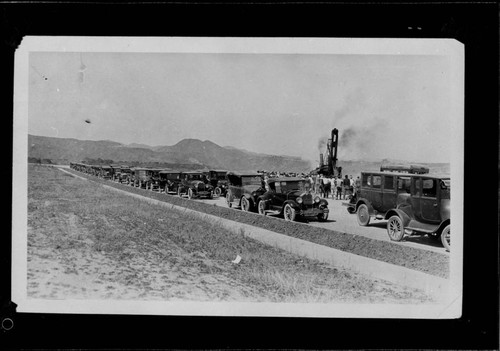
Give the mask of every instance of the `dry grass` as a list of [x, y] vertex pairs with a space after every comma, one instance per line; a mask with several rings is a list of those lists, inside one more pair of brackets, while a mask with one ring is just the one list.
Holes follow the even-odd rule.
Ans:
[[[292, 302], [367, 302], [416, 303], [430, 300], [424, 293], [367, 278], [267, 246], [244, 236], [243, 232], [235, 234], [213, 223], [202, 221], [185, 213], [147, 203], [103, 188], [96, 184], [74, 178], [56, 169], [42, 166], [29, 166], [28, 211], [28, 271], [32, 296], [59, 297], [83, 297], [202, 300]], [[230, 263], [239, 254], [243, 260], [238, 264]], [[85, 283], [82, 287], [70, 277]], [[54, 266], [60, 271], [54, 276]]]

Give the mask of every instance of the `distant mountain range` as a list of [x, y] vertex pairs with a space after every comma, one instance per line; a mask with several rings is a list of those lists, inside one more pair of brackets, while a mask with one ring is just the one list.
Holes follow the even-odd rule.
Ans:
[[87, 160], [106, 160], [114, 163], [135, 165], [140, 164], [162, 165], [167, 168], [201, 169], [252, 170], [270, 170], [296, 172], [309, 172], [312, 168], [311, 163], [298, 157], [288, 156], [279, 156], [256, 153], [228, 146], [222, 147], [208, 140], [204, 141], [196, 139], [184, 139], [172, 146], [152, 146], [134, 143], [127, 145], [112, 141], [96, 141], [28, 135], [28, 159], [44, 159], [49, 160], [53, 163], [64, 164], [71, 162], [79, 162]]

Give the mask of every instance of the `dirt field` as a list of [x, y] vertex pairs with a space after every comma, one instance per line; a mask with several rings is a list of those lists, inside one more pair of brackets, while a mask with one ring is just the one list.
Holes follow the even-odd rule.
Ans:
[[[28, 296], [37, 298], [58, 299], [123, 299], [203, 301], [310, 302], [343, 302], [412, 303], [431, 302], [430, 298], [423, 293], [385, 282], [371, 279], [281, 251], [227, 231], [215, 225], [195, 220], [182, 213], [171, 211], [104, 189], [97, 184], [75, 178], [52, 167], [30, 166], [28, 192]], [[232, 263], [238, 254], [242, 259], [239, 264]]]

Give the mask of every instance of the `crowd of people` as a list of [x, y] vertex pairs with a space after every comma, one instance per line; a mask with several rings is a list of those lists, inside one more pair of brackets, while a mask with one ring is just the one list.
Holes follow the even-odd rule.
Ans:
[[311, 176], [308, 177], [310, 182], [313, 186], [312, 191], [320, 195], [325, 198], [329, 198], [331, 196], [332, 199], [348, 199], [356, 193], [360, 186], [360, 179], [359, 175], [355, 180], [352, 175], [347, 175], [343, 178], [339, 177], [328, 177], [321, 174], [315, 177]]
[[265, 184], [267, 179], [279, 177], [299, 177], [308, 180], [310, 190], [324, 198], [341, 199], [350, 199], [360, 187], [360, 176], [354, 179], [352, 175], [347, 175], [343, 178], [339, 177], [328, 177], [321, 174], [317, 175], [315, 174], [269, 171], [258, 171], [263, 177]]

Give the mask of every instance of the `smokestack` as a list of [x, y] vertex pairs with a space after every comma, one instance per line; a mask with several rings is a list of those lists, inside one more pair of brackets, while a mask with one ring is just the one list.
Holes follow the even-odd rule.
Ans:
[[324, 163], [323, 158], [323, 154], [320, 153], [320, 160], [319, 167], [323, 167]]

